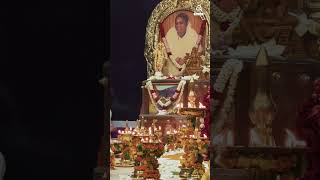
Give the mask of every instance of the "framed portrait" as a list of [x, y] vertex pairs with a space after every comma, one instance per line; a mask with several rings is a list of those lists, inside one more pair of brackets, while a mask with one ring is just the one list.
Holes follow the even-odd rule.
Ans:
[[[184, 69], [185, 57], [195, 49], [204, 56], [204, 61], [210, 64], [210, 37], [210, 12], [210, 1], [208, 0], [201, 1], [191, 0], [178, 0], [174, 1], [170, 0], [163, 0], [157, 6], [150, 17], [147, 28], [145, 50], [145, 57], [147, 61], [148, 73], [148, 78], [160, 70], [167, 71], [170, 73], [162, 72], [166, 75], [171, 74], [174, 76], [182, 76], [181, 69]], [[159, 53], [166, 59], [159, 62]], [[166, 60], [170, 58], [170, 62]], [[169, 65], [164, 63], [169, 62]], [[169, 67], [162, 67], [167, 65]], [[200, 12], [201, 16], [198, 16]], [[159, 68], [159, 63], [161, 67]]]

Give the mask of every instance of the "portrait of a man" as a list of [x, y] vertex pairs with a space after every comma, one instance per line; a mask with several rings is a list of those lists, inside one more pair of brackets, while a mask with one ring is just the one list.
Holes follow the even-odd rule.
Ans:
[[192, 49], [197, 47], [200, 52], [203, 49], [202, 44], [202, 40], [205, 24], [199, 17], [194, 16], [192, 12], [186, 11], [179, 11], [174, 14], [170, 15], [160, 26], [160, 34], [162, 38], [162, 42], [164, 43], [168, 57], [168, 59], [165, 63], [163, 67], [163, 74], [166, 75], [181, 76], [186, 65], [184, 64], [186, 63], [184, 59], [187, 53], [191, 53]]

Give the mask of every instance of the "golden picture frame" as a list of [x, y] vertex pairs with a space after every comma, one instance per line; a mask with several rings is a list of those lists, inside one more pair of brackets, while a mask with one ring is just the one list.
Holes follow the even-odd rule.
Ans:
[[211, 51], [210, 46], [210, 0], [162, 0], [156, 7], [153, 11], [148, 21], [148, 24], [146, 30], [144, 55], [147, 62], [147, 66], [148, 76], [149, 78], [155, 74], [156, 64], [155, 60], [159, 41], [160, 33], [159, 24], [165, 21], [168, 17], [176, 12], [180, 11], [185, 12], [194, 12], [194, 13], [198, 11], [197, 7], [201, 6], [201, 9], [206, 21], [206, 27], [205, 36], [208, 37], [204, 39], [205, 43], [204, 52], [205, 60], [206, 64], [210, 64], [210, 55]]

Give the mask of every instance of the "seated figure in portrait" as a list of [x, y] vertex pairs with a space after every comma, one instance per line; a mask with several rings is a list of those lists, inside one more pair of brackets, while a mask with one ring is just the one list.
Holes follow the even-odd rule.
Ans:
[[150, 17], [146, 31], [146, 44], [144, 53], [146, 58], [149, 78], [156, 75], [163, 75], [166, 77], [175, 77], [179, 78], [185, 76], [196, 74], [200, 76], [203, 69], [209, 68], [210, 56], [210, 16], [209, 12], [210, 6], [209, 1], [199, 2], [195, 0], [179, 0], [175, 1], [167, 0], [161, 1], [161, 6], [157, 6]]
[[166, 76], [167, 75], [171, 74], [175, 76], [179, 76], [183, 74], [183, 69], [185, 69], [185, 63], [184, 58], [186, 54], [191, 52], [193, 47], [198, 47], [200, 46], [200, 42], [198, 40], [198, 35], [196, 31], [192, 28], [189, 22], [189, 18], [188, 15], [184, 13], [181, 13], [176, 16], [175, 21], [175, 26], [169, 29], [169, 30], [165, 36], [167, 43], [165, 43], [168, 53], [169, 59], [167, 59], [163, 68], [163, 72]]

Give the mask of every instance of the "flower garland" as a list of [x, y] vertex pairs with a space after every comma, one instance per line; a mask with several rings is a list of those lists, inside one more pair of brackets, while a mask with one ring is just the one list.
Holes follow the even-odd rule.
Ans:
[[[159, 106], [164, 109], [168, 108], [168, 107], [174, 103], [179, 102], [183, 93], [184, 87], [186, 83], [186, 80], [181, 80], [179, 83], [177, 88], [173, 96], [172, 95], [169, 99], [162, 97], [160, 97], [158, 93], [154, 88], [152, 82], [153, 81], [148, 81], [145, 86], [145, 88], [147, 88], [151, 101], [156, 108]], [[158, 108], [157, 110], [159, 111]]]
[[203, 74], [208, 73], [210, 73], [210, 68], [206, 66], [201, 66], [202, 68], [202, 72]]
[[235, 89], [237, 85], [238, 75], [242, 70], [243, 69], [243, 65], [242, 61], [235, 59], [228, 59], [224, 64], [213, 87], [214, 91], [213, 108], [213, 113], [216, 111], [217, 107], [221, 105], [219, 99], [215, 98], [215, 95], [222, 95], [228, 81], [229, 81], [229, 85], [228, 90], [225, 101], [223, 103], [222, 108], [220, 112], [221, 118], [219, 118], [219, 122], [217, 122], [215, 128], [214, 132], [218, 132], [218, 131], [222, 126], [224, 124], [224, 120], [228, 117], [228, 113], [230, 112], [234, 99], [233, 100], [234, 97]]
[[241, 16], [242, 11], [240, 7], [238, 7], [234, 9], [229, 13], [227, 13], [222, 10], [216, 5], [214, 3], [210, 3], [212, 4], [212, 9], [211, 11], [213, 14], [214, 19], [218, 22], [221, 22], [232, 21], [232, 22]]
[[196, 74], [192, 74], [194, 75], [186, 76], [184, 76], [180, 79], [185, 80], [189, 80], [190, 82], [194, 82], [194, 80], [198, 80], [199, 78], [200, 77]]

